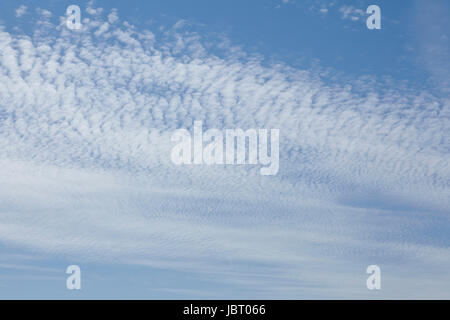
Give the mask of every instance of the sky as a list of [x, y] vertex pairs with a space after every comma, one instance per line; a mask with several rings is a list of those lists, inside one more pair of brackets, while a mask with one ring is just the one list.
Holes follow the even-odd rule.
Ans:
[[[306, 1], [294, 0], [228, 1], [136, 1], [21, 1], [3, 0], [0, 12], [0, 299], [439, 299], [450, 299], [450, 78], [449, 1]], [[172, 135], [179, 128], [193, 129], [193, 121], [202, 121], [204, 129], [279, 129], [279, 169], [276, 175], [261, 176], [257, 165], [176, 165], [171, 161]], [[66, 8], [71, 4], [80, 6], [82, 29], [72, 30], [66, 27]], [[81, 270], [81, 290], [66, 289], [66, 267], [77, 264]], [[374, 3], [381, 8], [381, 30], [368, 30], [366, 8]], [[368, 265], [381, 267], [381, 290], [367, 290]]]

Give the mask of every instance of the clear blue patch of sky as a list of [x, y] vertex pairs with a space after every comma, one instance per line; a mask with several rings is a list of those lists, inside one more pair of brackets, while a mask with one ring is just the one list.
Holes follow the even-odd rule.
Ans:
[[[182, 1], [178, 0], [152, 1], [129, 0], [125, 2], [120, 0], [100, 0], [95, 2], [94, 7], [102, 7], [104, 17], [113, 8], [117, 8], [120, 18], [133, 24], [140, 28], [155, 31], [162, 25], [168, 27], [183, 19], [202, 26], [198, 29], [205, 34], [218, 33], [227, 36], [233, 45], [240, 45], [246, 52], [260, 54], [268, 63], [280, 61], [296, 67], [307, 67], [316, 60], [323, 68], [332, 68], [337, 71], [356, 76], [371, 75], [379, 77], [387, 76], [396, 79], [422, 83], [427, 76], [426, 72], [418, 65], [417, 52], [416, 26], [414, 17], [415, 1], [340, 1], [331, 6], [328, 2], [310, 1], [291, 1], [287, 3], [274, 0], [223, 1], [209, 0]], [[7, 1], [0, 18], [9, 28], [36, 19], [35, 7], [39, 7], [53, 12], [53, 20], [64, 14], [68, 5], [76, 4], [81, 7], [84, 17], [88, 16], [84, 11], [88, 5], [88, 1], [42, 1], [38, 3], [27, 0], [19, 2]], [[365, 11], [371, 3], [381, 6], [382, 22], [382, 30], [368, 30], [365, 21], [369, 15], [365, 14], [357, 22], [347, 19], [343, 19], [339, 7], [348, 6]], [[14, 10], [22, 3], [29, 7], [28, 14], [19, 19], [15, 17]], [[320, 7], [329, 9], [325, 15], [319, 12]], [[22, 29], [29, 29], [33, 26], [29, 24]]]

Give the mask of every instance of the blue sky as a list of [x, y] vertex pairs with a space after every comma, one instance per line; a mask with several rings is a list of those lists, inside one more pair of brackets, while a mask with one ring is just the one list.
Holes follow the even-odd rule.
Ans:
[[[0, 298], [135, 298], [139, 299], [232, 298], [336, 299], [449, 298], [450, 158], [449, 5], [447, 1], [135, 1], [8, 1], [3, 1], [0, 16]], [[180, 127], [191, 128], [194, 120], [201, 120], [206, 128], [280, 128], [280, 169], [276, 176], [260, 176], [252, 166], [177, 166], [170, 162], [171, 134]], [[83, 30], [68, 30], [65, 25], [65, 9], [73, 3], [81, 7]], [[365, 269], [375, 263], [382, 270], [382, 290], [367, 291]], [[66, 266], [78, 264], [82, 271], [82, 290], [66, 290]], [[373, 3], [381, 8], [382, 30], [368, 30], [366, 8]]]

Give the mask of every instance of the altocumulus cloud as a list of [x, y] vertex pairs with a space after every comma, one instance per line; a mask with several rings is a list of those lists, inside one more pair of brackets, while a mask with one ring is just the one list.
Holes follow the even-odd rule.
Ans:
[[[450, 167], [449, 155], [450, 107], [448, 98], [390, 83], [380, 83], [369, 77], [342, 81], [322, 70], [299, 70], [283, 64], [265, 65], [258, 59], [224, 43], [218, 53], [183, 21], [161, 34], [141, 30], [119, 19], [117, 10], [107, 13], [90, 7], [80, 31], [68, 30], [62, 17], [59, 26], [50, 22], [51, 13], [43, 10], [33, 36], [0, 30], [0, 243], [48, 254], [70, 256], [77, 260], [167, 268], [198, 273], [206, 279], [230, 283], [258, 297], [369, 297], [365, 284], [365, 266], [375, 263], [385, 266], [391, 271], [383, 276], [391, 288], [383, 297], [449, 297], [450, 252], [448, 248]], [[170, 161], [171, 135], [178, 128], [192, 129], [194, 120], [202, 120], [205, 128], [280, 128], [280, 169], [276, 176], [260, 176], [258, 166], [176, 166]]]

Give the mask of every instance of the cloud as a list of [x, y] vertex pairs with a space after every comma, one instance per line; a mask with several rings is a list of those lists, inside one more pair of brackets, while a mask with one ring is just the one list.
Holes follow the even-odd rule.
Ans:
[[304, 3], [307, 7], [310, 13], [313, 14], [319, 14], [323, 17], [327, 15], [328, 13], [332, 11], [336, 4], [336, 3], [337, 2], [333, 1], [315, 0], [317, 1], [308, 1]]
[[[69, 256], [75, 260], [139, 265], [198, 273], [211, 281], [216, 279], [246, 288], [255, 295], [295, 296], [308, 293], [318, 297], [360, 297], [368, 294], [354, 276], [374, 261], [392, 268], [392, 290], [386, 295], [406, 297], [411, 279], [418, 283], [435, 285], [434, 296], [448, 296], [447, 273], [450, 255], [446, 230], [448, 225], [450, 166], [449, 158], [450, 104], [445, 97], [366, 77], [343, 82], [322, 70], [300, 70], [281, 64], [264, 66], [260, 59], [224, 45], [220, 47], [182, 23], [162, 34], [152, 30], [140, 31], [130, 24], [120, 23], [114, 10], [105, 22], [97, 8], [94, 14], [76, 33], [63, 24], [49, 28], [48, 13], [33, 36], [16, 35], [0, 30], [0, 133], [0, 243], [57, 256]], [[202, 120], [206, 128], [280, 128], [280, 171], [276, 177], [261, 177], [257, 166], [202, 167], [176, 166], [170, 162], [171, 133], [178, 128], [192, 128], [194, 120]], [[424, 267], [436, 270], [430, 278], [420, 273]]]
[[46, 21], [45, 20], [50, 18], [52, 15], [52, 14], [49, 10], [40, 8], [37, 8], [36, 11], [44, 20], [42, 21]]
[[360, 9], [356, 8], [352, 6], [347, 6], [345, 5], [339, 8], [339, 12], [341, 12], [341, 17], [342, 19], [347, 20], [357, 21], [362, 17], [365, 15], [364, 11]]
[[108, 21], [111, 25], [112, 24], [118, 21], [119, 20], [117, 12], [117, 9], [112, 9], [110, 13], [108, 15]]
[[20, 7], [15, 10], [16, 16], [16, 17], [20, 17], [24, 15], [27, 11], [27, 6], [23, 5], [20, 6]]

